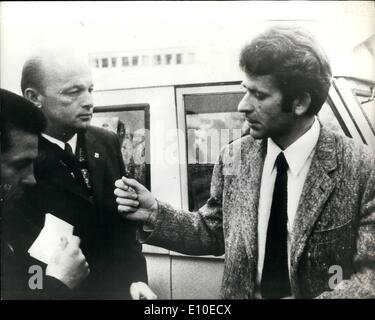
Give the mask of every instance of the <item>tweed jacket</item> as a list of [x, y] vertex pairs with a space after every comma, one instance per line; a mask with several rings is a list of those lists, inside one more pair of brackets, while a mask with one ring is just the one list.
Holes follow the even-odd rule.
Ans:
[[[291, 235], [291, 258], [290, 273], [292, 293], [297, 298], [344, 298], [375, 297], [375, 156], [369, 148], [357, 145], [353, 140], [330, 131], [322, 127], [309, 171], [303, 187]], [[257, 239], [258, 207], [261, 179], [267, 144], [265, 140], [256, 140], [248, 135], [226, 146], [214, 168], [211, 184], [210, 198], [198, 212], [189, 212], [175, 209], [159, 200], [159, 209], [154, 231], [147, 239], [148, 243], [186, 254], [203, 255], [209, 254], [220, 255], [225, 253], [224, 268], [221, 290], [221, 297], [227, 299], [254, 299], [258, 256]], [[343, 280], [336, 287], [331, 281], [338, 267], [341, 272]]]

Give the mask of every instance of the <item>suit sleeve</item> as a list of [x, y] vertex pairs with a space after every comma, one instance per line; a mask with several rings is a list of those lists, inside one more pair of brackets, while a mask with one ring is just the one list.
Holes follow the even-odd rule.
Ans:
[[[196, 255], [220, 255], [224, 253], [224, 246], [222, 208], [222, 197], [224, 181], [222, 156], [221, 155], [214, 168], [211, 182], [210, 197], [204, 206], [196, 212], [192, 212], [176, 209], [165, 203], [158, 201], [159, 209], [155, 226], [153, 231], [149, 237], [145, 239], [147, 243], [185, 254]], [[141, 232], [142, 236], [147, 235]]]
[[353, 259], [353, 263], [355, 268], [355, 273], [347, 280], [343, 280], [337, 285], [333, 291], [325, 292], [317, 298], [375, 298], [375, 159], [371, 159], [370, 170], [363, 174], [364, 185], [361, 199], [356, 244], [356, 251]]
[[[123, 282], [126, 282], [126, 287], [130, 283], [139, 281], [147, 283], [148, 279], [147, 274], [146, 260], [142, 252], [142, 246], [138, 240], [136, 232], [137, 228], [137, 223], [130, 221], [126, 221], [120, 217], [120, 216], [117, 212], [117, 205], [114, 198], [115, 205], [116, 205], [117, 235], [115, 235], [115, 251], [116, 259], [120, 262], [119, 264], [123, 266], [123, 270], [127, 270]], [[120, 144], [117, 135], [113, 135], [117, 162], [121, 176], [115, 178], [117, 179], [125, 174], [125, 166], [122, 157]]]
[[29, 282], [34, 283], [33, 278], [31, 278], [37, 274], [30, 272], [29, 274], [29, 266], [34, 265], [38, 265], [38, 261], [32, 262], [31, 258], [27, 258], [26, 255], [15, 254], [8, 248], [3, 248], [2, 261], [2, 278], [1, 276], [2, 284], [2, 298], [8, 300], [17, 300], [21, 299], [34, 300], [55, 300], [68, 299], [71, 295], [71, 290], [62, 282], [50, 276], [45, 276], [45, 270], [41, 266], [42, 278], [37, 287], [31, 288]]

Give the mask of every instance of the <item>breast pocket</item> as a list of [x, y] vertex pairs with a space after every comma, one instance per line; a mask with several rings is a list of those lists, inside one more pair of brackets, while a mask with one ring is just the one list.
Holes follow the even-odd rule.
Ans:
[[333, 243], [340, 242], [348, 238], [351, 238], [353, 229], [353, 223], [352, 219], [349, 220], [338, 225], [323, 229], [319, 229], [319, 227], [313, 231], [312, 235], [309, 242], [316, 244], [328, 244]]
[[338, 265], [347, 270], [352, 263], [352, 259], [354, 244], [354, 236], [352, 219], [344, 224], [327, 230], [315, 230], [312, 234], [308, 242], [306, 250], [310, 267], [322, 273], [326, 274], [331, 266]]
[[353, 261], [355, 238], [353, 222], [354, 221], [350, 220], [336, 227], [323, 230], [314, 230], [306, 245], [305, 256], [302, 263], [303, 277], [308, 284], [307, 291], [313, 296], [318, 294], [324, 291], [331, 290], [329, 286], [329, 281], [332, 276], [332, 270], [339, 268], [343, 278], [344, 279], [348, 278], [353, 272]]

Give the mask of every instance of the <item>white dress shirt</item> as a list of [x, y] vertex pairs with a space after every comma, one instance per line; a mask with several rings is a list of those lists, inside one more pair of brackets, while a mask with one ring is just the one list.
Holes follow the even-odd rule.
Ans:
[[[263, 268], [265, 253], [268, 223], [271, 209], [273, 194], [277, 171], [275, 164], [276, 159], [279, 153], [283, 151], [284, 153], [288, 166], [287, 174], [288, 178], [288, 201], [287, 208], [288, 220], [287, 224], [288, 236], [287, 251], [288, 249], [288, 265], [290, 271], [290, 259], [291, 235], [293, 228], [293, 224], [305, 180], [311, 164], [311, 162], [320, 133], [320, 125], [316, 118], [313, 124], [309, 130], [286, 149], [282, 150], [274, 143], [272, 139], [268, 138], [267, 145], [267, 152], [264, 164], [261, 183], [258, 216], [258, 253], [257, 276], [257, 285], [258, 289], [260, 284]], [[256, 296], [259, 297], [259, 289], [257, 291]]]
[[[42, 135], [44, 138], [57, 145], [62, 149], [65, 150], [65, 142], [63, 142], [59, 140], [44, 133], [42, 133]], [[77, 134], [75, 134], [67, 143], [71, 146], [73, 153], [77, 152], [76, 151], [77, 141]]]

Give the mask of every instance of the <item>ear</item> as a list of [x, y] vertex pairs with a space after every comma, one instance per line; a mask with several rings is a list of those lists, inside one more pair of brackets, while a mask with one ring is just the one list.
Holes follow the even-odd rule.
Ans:
[[309, 93], [305, 92], [303, 94], [298, 97], [294, 99], [293, 104], [293, 110], [295, 115], [297, 116], [301, 116], [305, 114], [307, 114], [306, 113], [310, 107], [311, 101], [311, 96]]
[[41, 108], [42, 104], [42, 95], [36, 89], [32, 88], [26, 88], [24, 92], [24, 97], [38, 107]]

